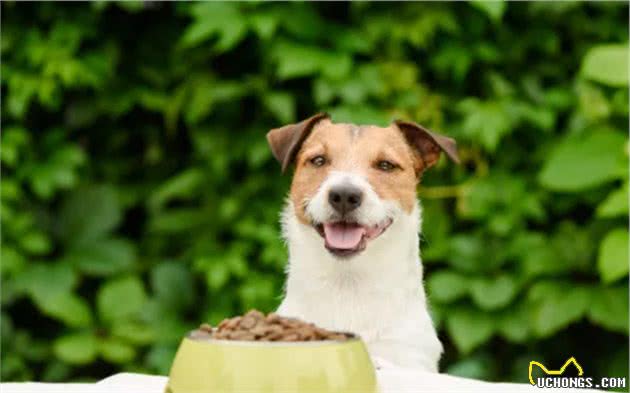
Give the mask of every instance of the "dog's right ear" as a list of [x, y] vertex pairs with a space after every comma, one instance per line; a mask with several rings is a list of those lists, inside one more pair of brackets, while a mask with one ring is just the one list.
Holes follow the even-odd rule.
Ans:
[[285, 172], [288, 167], [294, 160], [302, 144], [306, 139], [317, 122], [325, 118], [329, 118], [328, 113], [319, 113], [311, 117], [298, 123], [287, 125], [279, 128], [273, 129], [267, 133], [267, 139], [272, 152], [274, 156], [281, 164], [282, 172]]

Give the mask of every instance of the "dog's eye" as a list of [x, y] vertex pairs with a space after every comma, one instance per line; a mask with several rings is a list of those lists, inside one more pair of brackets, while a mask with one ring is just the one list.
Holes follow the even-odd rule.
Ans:
[[311, 159], [310, 161], [314, 166], [319, 167], [323, 166], [327, 161], [325, 157], [320, 155]]
[[389, 172], [395, 169], [396, 167], [396, 165], [389, 161], [385, 160], [380, 160], [382, 161], [378, 161], [377, 166], [378, 169], [387, 172]]

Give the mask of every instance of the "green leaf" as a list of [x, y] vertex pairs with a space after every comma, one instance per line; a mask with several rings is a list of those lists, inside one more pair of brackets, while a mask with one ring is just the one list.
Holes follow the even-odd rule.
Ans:
[[608, 218], [620, 216], [627, 216], [629, 211], [628, 203], [629, 187], [627, 181], [622, 187], [610, 193], [604, 201], [597, 206], [597, 216], [603, 218]]
[[571, 270], [572, 265], [561, 259], [553, 246], [549, 244], [549, 236], [543, 233], [537, 232], [523, 232], [514, 238], [510, 246], [509, 252], [512, 257], [520, 261], [519, 269], [523, 272], [526, 277], [533, 277], [541, 275], [554, 275]]
[[422, 237], [427, 240], [421, 245], [422, 263], [429, 264], [444, 260], [449, 257], [449, 245], [452, 228], [454, 221], [445, 206], [442, 200], [429, 199], [422, 201], [422, 216], [424, 222], [431, 222], [431, 225], [427, 225], [422, 228]]
[[31, 74], [21, 73], [17, 73], [8, 79], [9, 93], [7, 100], [7, 107], [9, 113], [19, 119], [22, 119], [24, 115], [28, 110], [33, 99], [37, 94], [38, 87], [42, 82], [40, 78]]
[[628, 230], [623, 228], [618, 228], [609, 232], [601, 243], [597, 263], [598, 271], [603, 282], [610, 283], [615, 281], [628, 275], [629, 267], [629, 246], [628, 248], [629, 235]]
[[[75, 185], [78, 179], [78, 169], [86, 161], [84, 152], [77, 146], [70, 144], [59, 144], [44, 162], [37, 162], [25, 167], [24, 171], [34, 192], [43, 199], [48, 199], [52, 197], [57, 190], [70, 188]], [[52, 130], [53, 134], [59, 132], [58, 130]]]
[[192, 78], [189, 87], [190, 95], [189, 99], [184, 108], [185, 121], [190, 125], [196, 125], [213, 111], [214, 104], [235, 101], [248, 93], [247, 86], [241, 82], [217, 80], [206, 76]]
[[[147, 322], [154, 342], [171, 343], [176, 344], [180, 342], [183, 335], [187, 333], [192, 327], [190, 322], [184, 322], [180, 316], [168, 309], [164, 308], [162, 304], [151, 298], [147, 303], [142, 312], [142, 316]], [[213, 308], [219, 301], [213, 301]], [[139, 339], [143, 337], [135, 336], [134, 339]]]
[[430, 275], [427, 282], [429, 299], [442, 303], [448, 303], [456, 300], [467, 294], [469, 287], [469, 280], [464, 275], [448, 270], [443, 270]]
[[266, 108], [283, 124], [290, 123], [295, 120], [295, 101], [291, 94], [284, 92], [269, 92], [263, 96], [263, 102]]
[[578, 83], [576, 87], [576, 92], [578, 97], [579, 107], [579, 112], [585, 117], [587, 121], [595, 123], [595, 122], [604, 120], [610, 117], [612, 108], [603, 88], [599, 86], [589, 83]]
[[492, 153], [495, 152], [501, 140], [507, 135], [511, 133], [518, 118], [512, 113], [513, 109], [509, 103], [495, 100], [482, 101], [476, 98], [467, 98], [456, 104], [456, 110], [464, 116], [462, 127], [463, 134], [470, 139], [475, 141], [480, 144], [488, 151]]
[[628, 71], [629, 67], [628, 60], [628, 43], [623, 44], [613, 44], [599, 45], [594, 47], [589, 50], [582, 61], [581, 74], [586, 78], [604, 84], [617, 87], [623, 87], [628, 85]]
[[142, 282], [136, 277], [126, 277], [107, 281], [99, 290], [97, 296], [97, 305], [99, 314], [104, 321], [109, 322], [113, 322], [129, 318], [137, 315], [142, 309], [147, 299]]
[[230, 268], [227, 264], [218, 263], [210, 266], [209, 265], [205, 275], [206, 279], [206, 283], [209, 289], [215, 292], [224, 287], [224, 286], [229, 280], [231, 275]]
[[496, 277], [480, 278], [473, 279], [470, 288], [470, 292], [473, 300], [481, 309], [490, 310], [501, 308], [509, 304], [516, 294], [518, 288], [515, 279], [508, 275], [504, 274]]
[[50, 252], [52, 248], [52, 244], [49, 238], [44, 233], [36, 231], [32, 231], [24, 235], [20, 240], [20, 245], [23, 250], [30, 254], [35, 255], [42, 255]]
[[43, 374], [42, 380], [49, 382], [63, 382], [69, 380], [72, 371], [72, 367], [66, 363], [58, 362], [53, 362], [46, 365], [45, 370]]
[[331, 78], [339, 79], [347, 75], [350, 71], [352, 67], [352, 59], [350, 55], [345, 53], [332, 52], [316, 46], [308, 46], [286, 41], [281, 41], [275, 44], [271, 56], [277, 63], [277, 74], [279, 78], [283, 80], [307, 76], [320, 73]]
[[530, 337], [530, 327], [528, 310], [526, 306], [522, 304], [518, 304], [518, 305], [505, 309], [499, 318], [498, 323], [498, 330], [501, 335], [512, 342], [519, 343], [525, 342]]
[[507, 6], [506, 2], [502, 0], [497, 1], [489, 0], [472, 0], [468, 2], [476, 8], [487, 14], [490, 19], [494, 22], [500, 22], [503, 15]]
[[195, 14], [195, 22], [188, 27], [181, 38], [181, 43], [184, 48], [191, 48], [200, 44], [210, 38], [216, 35], [218, 39], [214, 46], [215, 49], [221, 52], [231, 49], [243, 39], [247, 31], [247, 27], [244, 16], [239, 12], [237, 3], [230, 3], [213, 2], [209, 3], [197, 3], [191, 9], [194, 16]]
[[189, 96], [189, 83], [183, 83], [174, 90], [165, 106], [163, 114], [166, 128], [171, 132], [175, 130], [181, 114], [182, 108]]
[[496, 270], [502, 262], [497, 253], [489, 250], [496, 248], [495, 244], [489, 243], [487, 237], [480, 231], [474, 232], [462, 232], [462, 234], [453, 234], [449, 240], [449, 247], [447, 259], [450, 265], [454, 267], [459, 271], [470, 274]]
[[404, 63], [385, 63], [387, 64], [372, 65], [374, 64], [360, 66], [349, 76], [342, 80], [330, 79], [323, 77], [316, 79], [313, 89], [314, 97], [316, 102], [320, 107], [329, 104], [338, 96], [345, 104], [352, 105], [360, 105], [367, 101], [370, 97], [381, 97], [385, 95], [387, 86], [383, 81], [382, 73], [391, 73], [390, 78], [390, 83], [404, 87], [416, 83], [417, 75], [417, 68], [414, 64]]
[[[466, 218], [473, 218], [479, 221], [488, 221], [487, 227], [495, 234], [504, 236], [513, 231], [524, 216], [541, 219], [545, 213], [537, 193], [533, 192], [525, 179], [499, 170], [495, 171], [487, 176], [469, 182], [469, 186], [462, 201], [460, 211], [462, 216]], [[501, 188], [501, 192], [496, 191]]]
[[78, 245], [98, 239], [106, 235], [118, 225], [123, 217], [115, 189], [108, 185], [92, 185], [77, 189], [66, 198], [62, 206], [59, 221], [61, 236], [65, 243], [71, 245]]
[[[5, 127], [4, 131], [2, 134], [0, 146], [0, 161], [9, 167], [14, 167], [18, 162], [19, 157], [24, 146], [28, 145], [29, 139], [29, 134], [27, 130], [21, 127], [11, 126], [13, 127]], [[4, 190], [2, 190], [3, 194]], [[4, 182], [3, 187], [4, 189]]]
[[446, 374], [450, 375], [481, 380], [490, 380], [495, 370], [495, 364], [494, 359], [486, 354], [482, 355], [475, 355], [459, 360], [446, 369]]
[[368, 105], [362, 105], [358, 106], [352, 105], [340, 105], [327, 111], [336, 122], [351, 122], [357, 124], [365, 124], [386, 125], [391, 120], [387, 114], [381, 109], [372, 107]]
[[53, 349], [54, 353], [59, 359], [68, 363], [81, 365], [90, 363], [95, 360], [97, 353], [97, 341], [95, 336], [90, 333], [76, 333], [60, 337], [53, 342]]
[[273, 35], [277, 27], [279, 21], [277, 17], [273, 14], [269, 14], [261, 13], [262, 14], [248, 15], [248, 21], [251, 28], [261, 39], [265, 40], [270, 39]]
[[243, 309], [250, 309], [254, 308], [261, 309], [271, 309], [276, 302], [273, 298], [273, 293], [275, 292], [273, 279], [269, 275], [257, 274], [255, 279], [245, 281], [238, 289], [238, 294], [241, 301]]
[[23, 196], [23, 192], [19, 184], [15, 179], [11, 179], [4, 176], [0, 181], [0, 196], [4, 202], [11, 201], [17, 201]]
[[168, 234], [180, 233], [192, 231], [198, 226], [204, 224], [207, 220], [205, 216], [201, 215], [198, 209], [186, 209], [182, 208], [178, 209], [173, 209], [161, 211], [159, 214], [154, 215], [149, 223], [149, 231], [157, 233]]
[[111, 328], [110, 330], [112, 337], [116, 337], [128, 342], [140, 345], [148, 344], [154, 341], [155, 337], [155, 333], [153, 330], [152, 326], [132, 321], [117, 321]]
[[40, 299], [53, 298], [62, 294], [71, 292], [77, 282], [77, 277], [74, 271], [69, 265], [64, 263], [48, 264], [34, 264], [18, 274], [15, 279], [15, 283], [16, 287], [28, 293], [35, 299]]
[[70, 327], [86, 327], [92, 324], [92, 314], [88, 303], [82, 298], [72, 293], [61, 293], [55, 296], [45, 296], [47, 297], [36, 296], [35, 301], [37, 305], [42, 311], [46, 315], [60, 320]]
[[134, 347], [120, 340], [113, 338], [106, 338], [98, 342], [98, 349], [104, 359], [112, 363], [119, 364], [124, 364], [130, 362], [135, 358], [136, 352]]
[[626, 168], [624, 148], [628, 139], [623, 134], [601, 130], [592, 132], [585, 136], [567, 138], [555, 149], [547, 159], [543, 168], [539, 175], [539, 180], [542, 185], [551, 190], [569, 192], [579, 192], [605, 183], [620, 177], [622, 168]]
[[197, 168], [190, 168], [167, 180], [157, 188], [148, 200], [148, 205], [151, 210], [157, 210], [161, 208], [167, 203], [173, 199], [177, 198], [188, 199], [194, 196], [202, 184], [205, 177], [203, 171]]
[[534, 332], [540, 337], [548, 337], [572, 323], [577, 321], [583, 317], [590, 304], [590, 293], [586, 288], [552, 282], [539, 282], [530, 289], [528, 296], [532, 301], [530, 322]]
[[546, 260], [560, 268], [558, 271], [578, 271], [589, 272], [591, 271], [596, 252], [596, 245], [592, 240], [594, 234], [583, 229], [585, 228], [571, 221], [564, 221], [559, 223], [551, 239], [547, 238], [546, 249], [553, 249], [555, 255], [557, 259], [553, 261]]
[[494, 325], [492, 319], [486, 314], [472, 309], [464, 308], [457, 308], [448, 315], [446, 324], [448, 332], [459, 351], [465, 354], [469, 353], [474, 349], [489, 340], [492, 336], [494, 332]]
[[9, 275], [17, 273], [21, 271], [25, 268], [27, 262], [25, 257], [15, 249], [3, 243], [0, 249], [0, 258], [1, 262], [0, 268], [3, 276]]
[[590, 319], [594, 322], [604, 327], [609, 330], [628, 335], [629, 306], [628, 293], [628, 285], [622, 285], [622, 286], [611, 288], [606, 287], [593, 289], [591, 297], [592, 303], [588, 313]]
[[65, 260], [77, 267], [84, 273], [91, 276], [107, 276], [131, 270], [136, 259], [136, 251], [133, 243], [123, 239], [115, 239], [104, 239], [82, 244], [74, 248], [70, 252], [65, 258]]
[[153, 346], [147, 355], [147, 364], [151, 366], [152, 368], [158, 370], [159, 374], [165, 375], [169, 373], [174, 358], [177, 350], [177, 345], [169, 345], [159, 344], [154, 346]]
[[194, 298], [193, 285], [193, 278], [189, 270], [180, 262], [164, 262], [155, 267], [151, 272], [151, 284], [157, 299], [162, 305], [174, 311], [184, 310], [192, 304]]

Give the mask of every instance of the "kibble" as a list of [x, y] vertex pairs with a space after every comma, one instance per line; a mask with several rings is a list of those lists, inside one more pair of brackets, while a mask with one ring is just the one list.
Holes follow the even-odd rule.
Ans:
[[275, 313], [264, 314], [257, 310], [252, 310], [244, 315], [222, 320], [216, 328], [212, 328], [209, 324], [202, 324], [191, 336], [196, 339], [210, 338], [223, 340], [256, 341], [295, 342], [306, 341], [320, 341], [325, 340], [344, 341], [356, 336], [349, 333], [329, 331], [295, 318], [283, 317]]

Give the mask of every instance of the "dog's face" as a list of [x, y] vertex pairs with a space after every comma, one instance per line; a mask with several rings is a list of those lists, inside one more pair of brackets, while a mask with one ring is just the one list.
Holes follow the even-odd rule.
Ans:
[[284, 168], [294, 162], [296, 167], [291, 188], [290, 197], [297, 219], [322, 237], [322, 244], [332, 254], [339, 257], [351, 257], [365, 250], [371, 241], [379, 237], [402, 214], [411, 214], [415, 205], [417, 184], [423, 171], [436, 163], [441, 151], [446, 151], [452, 159], [457, 160], [455, 143], [452, 139], [437, 135], [413, 123], [397, 122], [388, 127], [360, 126], [349, 124], [334, 124], [322, 113], [299, 123], [286, 126], [269, 132], [268, 139], [273, 152]]

